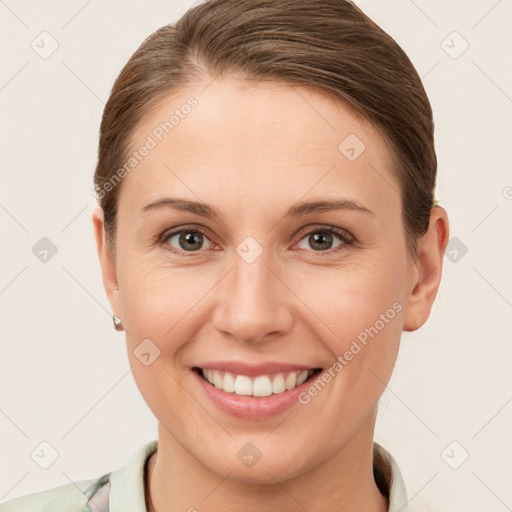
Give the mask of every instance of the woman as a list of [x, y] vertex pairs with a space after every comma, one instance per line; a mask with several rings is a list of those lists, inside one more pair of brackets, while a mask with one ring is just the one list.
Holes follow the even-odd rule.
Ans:
[[427, 321], [440, 283], [444, 250], [448, 240], [448, 217], [434, 199], [436, 172], [432, 112], [418, 73], [396, 42], [351, 3], [343, 0], [209, 0], [188, 11], [176, 24], [162, 27], [142, 43], [118, 76], [103, 114], [94, 187], [100, 204], [92, 216], [105, 289], [113, 311], [115, 329], [125, 331], [132, 373], [143, 396], [158, 420], [158, 438], [139, 449], [126, 466], [99, 477], [12, 500], [0, 508], [4, 512], [24, 510], [139, 512], [261, 510], [284, 511], [408, 511], [408, 500], [400, 471], [391, 454], [373, 440], [378, 401], [391, 375], [403, 331], [415, 331]]

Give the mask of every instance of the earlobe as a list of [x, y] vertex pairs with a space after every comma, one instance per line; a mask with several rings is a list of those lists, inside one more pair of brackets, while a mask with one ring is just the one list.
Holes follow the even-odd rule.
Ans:
[[92, 217], [99, 260], [100, 262], [104, 287], [113, 312], [116, 316], [120, 316], [119, 290], [115, 260], [106, 241], [104, 226], [104, 221], [103, 210], [99, 205], [93, 212]]
[[431, 211], [429, 226], [428, 232], [418, 240], [418, 257], [416, 263], [415, 281], [410, 284], [410, 292], [406, 300], [405, 306], [403, 331], [414, 331], [421, 327], [429, 318], [432, 306], [438, 291], [441, 279], [444, 254], [449, 239], [449, 226], [447, 213], [441, 206], [435, 206]]

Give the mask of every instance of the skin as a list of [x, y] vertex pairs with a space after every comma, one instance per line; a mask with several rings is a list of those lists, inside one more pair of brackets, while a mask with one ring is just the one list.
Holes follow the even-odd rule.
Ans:
[[[253, 84], [228, 76], [173, 92], [140, 122], [132, 140], [133, 149], [140, 147], [155, 127], [192, 95], [199, 103], [123, 180], [118, 212], [115, 258], [105, 242], [101, 207], [95, 210], [93, 220], [105, 289], [113, 311], [125, 326], [128, 354], [135, 381], [158, 422], [159, 448], [148, 464], [146, 499], [149, 512], [169, 512], [199, 509], [211, 512], [277, 510], [287, 512], [303, 510], [385, 511], [389, 505], [375, 484], [372, 471], [374, 431], [378, 400], [391, 376], [403, 330], [414, 331], [427, 321], [440, 283], [444, 250], [448, 240], [448, 217], [443, 207], [432, 208], [429, 232], [419, 240], [419, 256], [416, 261], [407, 253], [401, 214], [400, 185], [393, 171], [393, 155], [379, 132], [340, 102], [315, 89], [274, 83]], [[376, 322], [397, 300], [403, 307], [307, 406], [297, 403], [280, 415], [253, 422], [221, 412], [202, 390], [189, 368], [211, 360], [282, 361], [327, 369], [347, 350], [359, 333]], [[369, 208], [374, 214], [345, 210], [318, 212], [295, 218], [284, 216], [287, 209], [295, 202], [348, 197]], [[216, 207], [223, 215], [222, 221], [168, 208], [150, 210], [141, 215], [142, 206], [166, 196], [201, 201]], [[159, 246], [153, 240], [165, 230], [189, 225], [206, 232], [190, 252], [175, 235]], [[337, 148], [349, 134], [356, 134], [367, 147], [352, 163]], [[334, 234], [318, 248], [310, 235], [332, 226], [348, 232], [356, 241], [346, 245]], [[132, 352], [147, 337], [160, 349], [160, 355], [147, 367]], [[256, 260], [248, 264], [235, 249], [249, 235], [264, 249]], [[249, 441], [262, 452], [262, 458], [249, 469], [235, 455]]]

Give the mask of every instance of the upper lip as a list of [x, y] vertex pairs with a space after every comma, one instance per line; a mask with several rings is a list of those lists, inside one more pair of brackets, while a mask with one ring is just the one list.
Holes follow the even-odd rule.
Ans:
[[239, 375], [243, 375], [251, 377], [268, 374], [281, 373], [286, 373], [294, 371], [299, 371], [312, 369], [316, 369], [319, 367], [296, 364], [280, 362], [262, 362], [257, 364], [244, 362], [245, 361], [212, 361], [197, 365], [198, 368], [205, 369], [210, 369], [226, 371]]

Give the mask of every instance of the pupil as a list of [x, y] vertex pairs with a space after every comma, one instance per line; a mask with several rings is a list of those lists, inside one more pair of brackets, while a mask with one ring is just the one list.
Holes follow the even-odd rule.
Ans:
[[[330, 244], [330, 234], [327, 238], [326, 235], [322, 233], [317, 233], [312, 235], [313, 239], [312, 247], [315, 247], [315, 243], [316, 244], [320, 245], [319, 249], [328, 249]], [[324, 246], [322, 246], [322, 239], [324, 242]], [[327, 243], [327, 247], [325, 247], [325, 243]]]
[[[180, 243], [185, 250], [192, 250], [200, 248], [201, 242], [200, 238], [200, 234], [196, 232], [189, 232], [180, 236]], [[192, 246], [195, 242], [196, 246], [191, 248], [187, 246], [183, 244], [192, 244]]]

